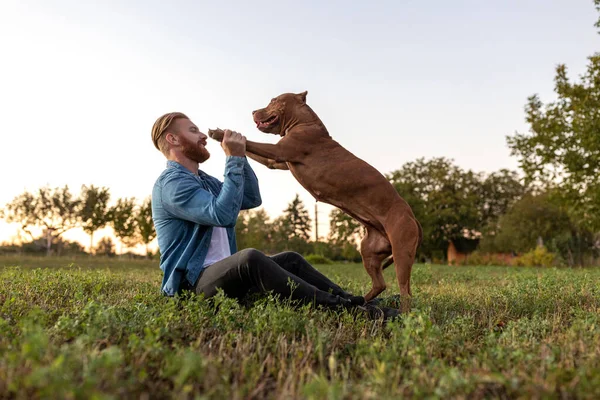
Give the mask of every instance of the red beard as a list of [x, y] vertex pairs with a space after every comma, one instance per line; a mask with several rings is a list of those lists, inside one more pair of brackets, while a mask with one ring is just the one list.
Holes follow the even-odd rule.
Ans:
[[188, 141], [185, 137], [180, 137], [182, 148], [182, 153], [188, 158], [198, 163], [202, 163], [210, 158], [210, 154], [208, 151], [200, 141], [196, 142]]

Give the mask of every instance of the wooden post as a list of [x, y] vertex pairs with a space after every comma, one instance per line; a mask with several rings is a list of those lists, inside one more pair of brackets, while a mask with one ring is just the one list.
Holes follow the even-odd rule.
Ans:
[[318, 203], [316, 200], [315, 205], [315, 242], [317, 242], [319, 241], [318, 228], [318, 212], [317, 203]]

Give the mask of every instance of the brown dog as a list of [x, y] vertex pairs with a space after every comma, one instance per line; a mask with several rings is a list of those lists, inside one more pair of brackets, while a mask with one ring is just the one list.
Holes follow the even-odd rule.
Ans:
[[[383, 263], [388, 256], [393, 255], [401, 296], [411, 296], [410, 277], [416, 251], [422, 239], [422, 230], [410, 207], [399, 195], [387, 179], [373, 167], [355, 156], [331, 138], [326, 128], [319, 118], [306, 103], [307, 91], [299, 94], [287, 93], [272, 99], [268, 106], [252, 113], [257, 127], [260, 131], [283, 136], [277, 144], [269, 144], [246, 141], [246, 150], [249, 157], [273, 169], [289, 169], [302, 186], [318, 200], [336, 206], [363, 224], [366, 229], [366, 234], [361, 243], [360, 251], [364, 266], [372, 281], [372, 288], [365, 297], [368, 302], [387, 288], [382, 272], [393, 260]], [[216, 140], [222, 141], [223, 130], [209, 130], [209, 136]]]

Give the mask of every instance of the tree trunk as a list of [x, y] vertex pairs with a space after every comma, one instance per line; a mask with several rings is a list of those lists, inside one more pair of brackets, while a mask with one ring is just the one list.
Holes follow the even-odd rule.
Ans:
[[93, 232], [94, 234], [93, 230], [90, 234], [90, 243], [89, 252], [91, 256], [93, 253]]
[[574, 259], [570, 246], [567, 248], [568, 256], [568, 263], [570, 267], [573, 267], [574, 265]]
[[579, 268], [584, 266], [584, 254], [585, 250], [583, 245], [583, 241], [581, 237], [581, 235], [578, 231], [576, 239], [577, 241], [578, 263]]
[[47, 244], [47, 256], [50, 256], [51, 252], [51, 242], [52, 244], [51, 230], [49, 229], [47, 229], [47, 238], [46, 236]]

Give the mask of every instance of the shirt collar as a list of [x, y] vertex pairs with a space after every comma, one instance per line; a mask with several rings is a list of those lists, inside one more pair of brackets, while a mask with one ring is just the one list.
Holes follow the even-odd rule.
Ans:
[[[167, 168], [174, 168], [191, 174], [195, 176], [194, 174], [181, 164], [175, 161], [171, 160], [167, 160]], [[206, 175], [202, 170], [198, 170], [198, 175], [201, 177], [205, 175]]]

